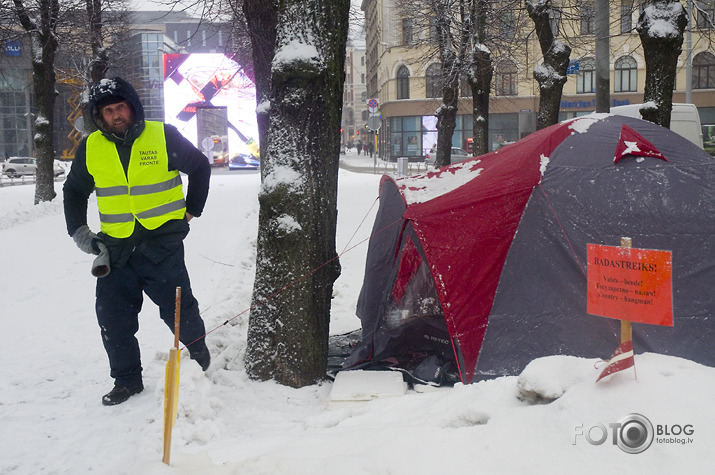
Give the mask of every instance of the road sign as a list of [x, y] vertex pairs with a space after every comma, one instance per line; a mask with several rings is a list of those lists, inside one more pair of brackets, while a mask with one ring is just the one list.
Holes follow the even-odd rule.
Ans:
[[372, 116], [368, 117], [367, 125], [369, 129], [376, 131], [380, 129], [381, 125], [381, 121], [379, 117], [377, 116]]
[[209, 151], [213, 149], [214, 145], [214, 142], [212, 138], [207, 136], [203, 139], [201, 143], [202, 147], [205, 151]]
[[367, 101], [368, 109], [370, 112], [374, 112], [378, 109], [379, 105], [379, 103], [378, 99], [372, 98]]

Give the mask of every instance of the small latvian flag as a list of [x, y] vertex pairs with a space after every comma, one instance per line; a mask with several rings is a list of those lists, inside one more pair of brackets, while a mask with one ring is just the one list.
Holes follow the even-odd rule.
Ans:
[[632, 340], [623, 342], [615, 351], [604, 369], [601, 373], [596, 382], [600, 381], [603, 378], [613, 373], [624, 370], [630, 367], [634, 366], [634, 355], [633, 351]]

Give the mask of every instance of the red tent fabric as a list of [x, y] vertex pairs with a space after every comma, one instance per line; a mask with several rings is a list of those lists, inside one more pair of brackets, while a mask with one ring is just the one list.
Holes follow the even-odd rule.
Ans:
[[514, 144], [488, 154], [421, 175], [399, 179], [385, 176], [381, 182], [380, 205], [368, 251], [365, 279], [356, 312], [362, 323], [362, 342], [345, 362], [344, 368], [385, 367], [404, 370], [419, 380], [444, 382], [444, 374], [453, 371], [460, 382], [519, 372], [534, 357], [551, 354], [608, 357], [617, 339], [610, 320], [586, 314], [586, 247], [588, 243], [617, 245], [621, 236], [633, 236], [635, 247], [673, 250], [681, 270], [674, 291], [679, 294], [675, 329], [645, 328], [636, 332], [635, 347], [652, 348], [715, 365], [715, 354], [691, 340], [715, 334], [712, 289], [715, 277], [715, 159], [675, 133], [641, 120], [618, 116], [594, 115], [567, 121], [532, 134]]

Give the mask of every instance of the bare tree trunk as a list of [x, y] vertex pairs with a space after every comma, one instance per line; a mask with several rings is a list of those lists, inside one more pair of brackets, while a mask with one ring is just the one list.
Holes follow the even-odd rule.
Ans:
[[532, 1], [526, 0], [527, 12], [534, 23], [544, 60], [543, 64], [535, 69], [533, 75], [539, 85], [540, 93], [539, 111], [537, 115], [537, 129], [541, 129], [557, 123], [558, 119], [563, 87], [567, 80], [567, 71], [571, 49], [567, 45], [555, 40], [550, 21], [552, 6], [551, 0]]
[[35, 204], [45, 201], [51, 201], [56, 195], [54, 188], [54, 161], [55, 155], [53, 146], [54, 126], [54, 108], [56, 96], [56, 79], [54, 67], [55, 57], [58, 47], [56, 32], [59, 10], [59, 0], [38, 0], [38, 10], [30, 12], [22, 0], [13, 0], [16, 15], [22, 27], [31, 37], [33, 77], [33, 85], [36, 109], [34, 142], [37, 156], [37, 166], [36, 183], [34, 200]]
[[[644, 119], [669, 128], [672, 109], [672, 97], [676, 74], [677, 60], [682, 51], [683, 33], [687, 24], [687, 16], [680, 2], [672, 0], [652, 0], [647, 4], [640, 17], [636, 29], [639, 34], [643, 46], [646, 65], [646, 80], [644, 94], [644, 105], [640, 111]], [[662, 27], [667, 24], [667, 28]]]
[[[109, 66], [109, 62], [108, 51], [104, 44], [103, 37], [103, 31], [104, 25], [102, 15], [102, 8], [103, 0], [85, 0], [85, 7], [87, 15], [89, 39], [92, 55], [84, 82], [86, 91], [94, 84], [104, 78]], [[96, 130], [95, 126], [89, 115], [88, 102], [84, 99], [81, 104], [84, 121], [84, 131], [88, 134]], [[80, 97], [87, 97], [85, 93]]]
[[[267, 3], [263, 0], [246, 0], [244, 9], [254, 47], [256, 83], [268, 84], [267, 101], [258, 107], [266, 112], [267, 121], [259, 122], [259, 127], [267, 125], [261, 151], [263, 185], [259, 197], [260, 206], [256, 272], [245, 362], [250, 377], [263, 380], [272, 378], [282, 384], [298, 387], [315, 383], [326, 376], [330, 306], [333, 285], [340, 272], [335, 245], [337, 213], [337, 183], [345, 51], [348, 27], [349, 0], [321, 0], [309, 3], [293, 0]], [[272, 26], [272, 30], [262, 32], [257, 29]], [[273, 37], [274, 43], [263, 43]]]
[[[257, 121], [259, 138], [260, 154], [262, 158], [266, 156], [266, 145], [268, 141], [268, 134], [271, 81], [271, 66], [276, 46], [276, 35], [278, 8], [278, 2], [274, 0], [263, 1], [257, 0], [243, 0], [243, 9], [251, 42], [257, 101]], [[263, 177], [265, 168], [261, 167]]]
[[487, 27], [486, 21], [489, 5], [487, 0], [472, 0], [470, 19], [472, 35], [472, 41], [470, 54], [471, 60], [471, 72], [468, 76], [468, 81], [472, 89], [473, 101], [473, 155], [478, 156], [488, 152], [489, 137], [489, 99], [493, 69], [491, 53], [484, 45]]
[[441, 167], [451, 164], [451, 155], [452, 139], [455, 128], [458, 109], [460, 66], [460, 58], [455, 48], [454, 39], [451, 33], [452, 18], [444, 13], [444, 3], [433, 1], [431, 7], [437, 19], [437, 39], [439, 47], [439, 54], [442, 65], [442, 104], [436, 112], [438, 133], [435, 166]]
[[[437, 152], [435, 162], [435, 167], [442, 167], [451, 164], [451, 151], [453, 134], [456, 127], [456, 122], [458, 107], [459, 86], [458, 80], [449, 80], [450, 84], [445, 84], [443, 92], [443, 102], [436, 113], [437, 119]], [[446, 72], [445, 76], [449, 76], [451, 74]]]

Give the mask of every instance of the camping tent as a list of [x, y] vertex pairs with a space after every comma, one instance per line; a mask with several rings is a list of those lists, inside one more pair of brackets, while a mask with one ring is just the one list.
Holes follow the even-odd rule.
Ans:
[[385, 367], [402, 369], [418, 380], [437, 382], [466, 382], [519, 373], [533, 358], [557, 354], [607, 358], [618, 345], [619, 321], [587, 314], [587, 244], [619, 246], [621, 237], [632, 237], [634, 248], [672, 250], [672, 275], [673, 327], [633, 323], [635, 352], [649, 351], [682, 357], [715, 366], [713, 304], [715, 284], [715, 159], [674, 132], [638, 119], [599, 114], [567, 121], [542, 130], [497, 151], [424, 174], [405, 178], [383, 177], [380, 187], [380, 204], [368, 250], [364, 281], [356, 310], [362, 325], [362, 339], [343, 364], [344, 369]]

